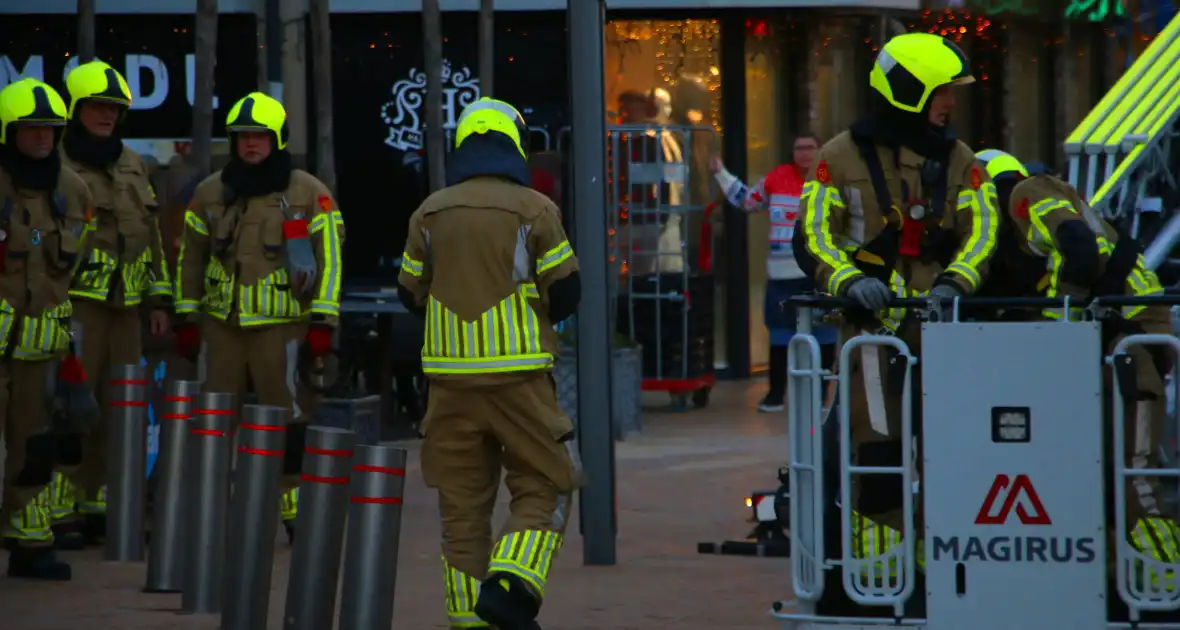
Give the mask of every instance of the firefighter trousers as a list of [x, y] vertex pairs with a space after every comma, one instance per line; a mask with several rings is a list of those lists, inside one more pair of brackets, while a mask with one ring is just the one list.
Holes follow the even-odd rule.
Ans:
[[[866, 345], [852, 351], [849, 418], [852, 456], [857, 466], [897, 467], [905, 464], [913, 467], [916, 480], [921, 478], [921, 421], [920, 396], [914, 396], [913, 443], [904, 445], [901, 434], [901, 412], [903, 396], [904, 363], [893, 361], [894, 350], [882, 346]], [[915, 493], [916, 488], [905, 488], [899, 475], [854, 475], [852, 481], [852, 508], [855, 512], [853, 557], [863, 559], [886, 554], [900, 544], [904, 518], [902, 507], [903, 493]], [[920, 327], [915, 324], [900, 327], [899, 335], [916, 357], [920, 351]], [[921, 494], [917, 493], [914, 499], [915, 532], [923, 532]], [[896, 575], [897, 562], [889, 561], [874, 570], [874, 575]], [[912, 368], [911, 382], [915, 392], [921, 389], [920, 363]], [[844, 329], [840, 338], [846, 340], [863, 333], [854, 329]], [[916, 550], [922, 545], [920, 539], [914, 542]]]
[[[442, 527], [442, 545], [448, 615], [451, 628], [485, 627], [474, 612], [480, 582], [492, 573], [510, 573], [521, 579], [540, 603], [544, 597], [549, 570], [561, 546], [574, 490], [580, 486], [580, 466], [571, 423], [558, 406], [552, 378], [548, 372], [520, 375], [523, 379], [491, 387], [462, 387], [439, 379], [432, 382], [427, 411], [421, 430], [424, 440], [420, 457], [426, 486], [437, 489]], [[510, 517], [495, 540], [492, 535], [492, 516], [503, 469], [505, 473], [504, 482], [511, 494]]]
[[[1174, 359], [1171, 352], [1159, 353], [1158, 349], [1133, 345], [1127, 352], [1134, 362], [1134, 392], [1128, 392], [1124, 386], [1123, 416], [1124, 420], [1124, 460], [1129, 468], [1150, 469], [1160, 467], [1159, 453], [1167, 420], [1165, 381], [1167, 367]], [[1180, 563], [1180, 530], [1177, 526], [1174, 509], [1164, 505], [1158, 477], [1128, 477], [1124, 494], [1129, 543], [1146, 556], [1166, 563]], [[1131, 321], [1148, 333], [1171, 334], [1171, 324], [1167, 309], [1147, 309]], [[1112, 463], [1113, 430], [1110, 404], [1112, 400], [1108, 394], [1106, 414], [1107, 461]], [[1104, 369], [1104, 389], [1111, 393], [1115, 386], [1113, 369]], [[1106, 353], [1112, 353], [1125, 335], [1119, 333], [1107, 342]], [[1108, 495], [1113, 501], [1114, 465], [1108, 467]], [[1112, 567], [1116, 557], [1113, 551], [1109, 555]], [[1152, 317], [1162, 310], [1164, 318]], [[1115, 528], [1110, 527], [1112, 541]]]
[[112, 367], [117, 365], [140, 364], [142, 357], [142, 320], [138, 307], [117, 308], [91, 300], [74, 300], [73, 329], [75, 348], [79, 354], [86, 376], [86, 385], [95, 395], [104, 418], [81, 441], [80, 462], [64, 453], [47, 496], [55, 522], [69, 521], [73, 516], [75, 499], [78, 512], [85, 514], [102, 514], [106, 513], [107, 448], [109, 412], [109, 383]]
[[5, 359], [0, 366], [0, 423], [6, 448], [4, 467], [3, 498], [0, 508], [0, 522], [4, 528], [3, 536], [26, 546], [50, 545], [53, 541], [49, 508], [39, 496], [50, 482], [58, 449], [56, 437], [49, 433], [48, 401], [54, 386], [56, 362], [52, 360], [24, 361]]
[[245, 328], [206, 317], [202, 326], [202, 343], [199, 366], [203, 392], [233, 393], [235, 403], [240, 411], [250, 384], [258, 405], [281, 407], [289, 411], [286, 451], [281, 487], [283, 520], [292, 520], [295, 515], [294, 494], [298, 486], [307, 425], [310, 420], [316, 398], [299, 386], [299, 348], [306, 332], [306, 324], [287, 323]]

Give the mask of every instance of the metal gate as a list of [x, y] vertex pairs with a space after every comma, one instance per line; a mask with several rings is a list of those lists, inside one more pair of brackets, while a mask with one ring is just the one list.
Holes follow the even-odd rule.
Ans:
[[717, 135], [710, 126], [610, 125], [607, 132], [608, 218], [610, 261], [619, 281], [613, 286], [615, 329], [643, 348], [643, 390], [669, 392], [678, 404], [685, 407], [690, 396], [695, 407], [704, 407], [716, 379], [713, 365], [714, 277], [698, 268], [696, 256], [705, 207], [717, 191], [706, 166], [710, 155], [716, 150]]

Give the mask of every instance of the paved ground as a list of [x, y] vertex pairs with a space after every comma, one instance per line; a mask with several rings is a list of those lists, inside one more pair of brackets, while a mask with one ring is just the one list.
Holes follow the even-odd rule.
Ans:
[[[582, 567], [581, 538], [572, 530], [551, 578], [552, 591], [540, 619], [547, 630], [759, 630], [777, 627], [767, 613], [771, 601], [785, 597], [790, 591], [787, 560], [696, 555], [696, 542], [741, 537], [749, 530], [743, 499], [745, 491], [774, 487], [774, 471], [785, 459], [785, 418], [752, 413], [764, 384], [727, 384], [715, 391], [710, 409], [673, 415], [653, 408], [645, 414], [645, 433], [617, 446], [619, 507], [618, 566]], [[96, 550], [66, 554], [74, 564], [74, 582], [49, 585], [0, 578], [0, 627], [16, 630], [75, 630], [83, 627], [128, 630], [213, 630], [220, 625], [217, 616], [179, 616], [179, 595], [142, 595], [144, 566], [104, 563]], [[433, 494], [422, 485], [415, 447], [411, 444], [394, 627], [409, 630], [446, 628], [441, 573], [438, 562], [438, 527]], [[269, 628], [281, 628], [290, 553], [284, 541], [277, 546]], [[652, 404], [663, 404], [663, 398], [651, 397]]]

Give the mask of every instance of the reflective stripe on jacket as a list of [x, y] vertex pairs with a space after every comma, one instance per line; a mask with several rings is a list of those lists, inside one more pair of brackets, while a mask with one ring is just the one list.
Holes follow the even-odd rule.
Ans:
[[96, 208], [92, 233], [89, 238], [90, 252], [80, 262], [71, 286], [70, 295], [77, 298], [111, 302], [115, 306], [129, 307], [138, 306], [148, 296], [156, 307], [166, 307], [172, 302], [172, 285], [159, 226], [156, 194], [149, 181], [147, 166], [136, 152], [125, 147], [118, 160], [106, 169], [100, 169], [74, 160], [62, 149], [62, 163], [79, 175], [89, 188]]
[[399, 281], [426, 311], [425, 341], [422, 352], [423, 370], [434, 377], [471, 382], [500, 378], [508, 374], [552, 368], [557, 338], [544, 301], [551, 284], [577, 270], [577, 262], [552, 201], [530, 188], [496, 177], [476, 177], [433, 194], [412, 216]]
[[[176, 275], [176, 313], [181, 316], [202, 312], [218, 319], [246, 327], [269, 325], [311, 318], [331, 324], [339, 317], [344, 231], [343, 216], [324, 185], [307, 172], [292, 171], [290, 186], [287, 191], [233, 202], [227, 206], [219, 173], [205, 180], [198, 188], [192, 208], [187, 210]], [[293, 220], [307, 220], [307, 233], [317, 264], [317, 277], [314, 288], [307, 295], [300, 295], [293, 289], [284, 256], [287, 239], [283, 223]]]

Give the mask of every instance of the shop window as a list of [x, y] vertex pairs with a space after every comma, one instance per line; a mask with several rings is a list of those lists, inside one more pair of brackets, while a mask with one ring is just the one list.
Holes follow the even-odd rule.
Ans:
[[[608, 125], [668, 125], [664, 130], [613, 130], [608, 142], [609, 219], [613, 228], [611, 262], [620, 275], [620, 290], [633, 292], [645, 276], [659, 277], [662, 284], [658, 292], [675, 289], [681, 271], [697, 272], [704, 208], [717, 199], [717, 189], [708, 170], [709, 159], [720, 152], [721, 111], [720, 24], [715, 20], [616, 20], [607, 25], [605, 41], [605, 108]], [[715, 350], [723, 349], [723, 317], [714, 317]], [[724, 288], [719, 281], [714, 288], [714, 312], [722, 312]]]
[[961, 97], [957, 99], [953, 125], [960, 138], [976, 150], [1003, 145], [1003, 91], [1004, 53], [1002, 32], [1005, 27], [989, 18], [972, 12], [947, 9], [942, 11], [923, 11], [918, 22], [910, 25], [910, 30], [923, 31], [938, 34], [955, 42], [970, 59], [976, 82], [960, 93]]
[[[747, 20], [744, 48], [746, 82], [747, 170], [750, 183], [759, 181], [790, 154], [784, 148], [786, 128], [791, 123], [784, 114], [787, 110], [784, 75], [788, 70], [789, 62], [783, 50], [787, 44], [782, 38], [786, 30], [783, 25], [758, 19]], [[768, 216], [763, 213], [751, 213], [748, 217], [748, 246], [747, 261], [749, 278], [750, 358], [754, 366], [765, 365], [768, 356], [769, 336], [763, 321], [763, 303], [767, 278], [765, 261], [768, 254]]]

